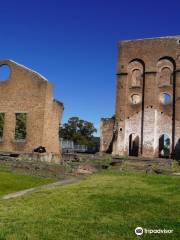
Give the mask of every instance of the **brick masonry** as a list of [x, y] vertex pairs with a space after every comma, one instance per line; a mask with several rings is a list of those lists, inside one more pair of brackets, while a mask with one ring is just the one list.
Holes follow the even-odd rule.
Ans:
[[[138, 155], [146, 157], [159, 157], [160, 151], [159, 140], [162, 135], [166, 134], [170, 141], [170, 153], [169, 157], [173, 157], [180, 158], [180, 71], [180, 36], [173, 36], [171, 37], [166, 37], [150, 39], [123, 41], [119, 43], [118, 52], [117, 77], [116, 100], [115, 120], [113, 130], [111, 125], [105, 129], [104, 125], [108, 120], [101, 119], [101, 151], [104, 151], [108, 148], [107, 145], [113, 144], [113, 149], [112, 151], [114, 155], [130, 155], [130, 150], [132, 142], [136, 142]], [[166, 105], [163, 101], [163, 94], [165, 93], [171, 97], [171, 101]], [[114, 134], [113, 143], [109, 136]]]
[[[59, 130], [59, 125], [64, 108], [62, 103], [53, 99], [53, 87], [50, 82], [38, 73], [19, 64], [10, 60], [0, 61], [0, 71], [2, 65], [8, 65], [11, 71], [9, 79], [0, 82], [0, 112], [5, 113], [5, 122], [3, 136], [0, 142], [0, 152], [31, 153], [36, 148], [40, 146], [46, 147], [47, 153], [58, 154], [60, 155]], [[21, 142], [17, 142], [14, 137], [15, 135], [15, 113], [27, 113], [27, 135], [25, 141]]]

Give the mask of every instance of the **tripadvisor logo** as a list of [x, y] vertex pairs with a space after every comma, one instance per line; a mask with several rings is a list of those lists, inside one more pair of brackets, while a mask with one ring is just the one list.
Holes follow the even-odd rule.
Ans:
[[135, 234], [139, 236], [143, 234], [143, 228], [141, 227], [136, 227], [135, 232]]
[[143, 233], [146, 234], [169, 234], [173, 233], [173, 230], [171, 229], [148, 229], [144, 228], [144, 229], [141, 227], [136, 227], [135, 232], [136, 235], [139, 236], [143, 234]]

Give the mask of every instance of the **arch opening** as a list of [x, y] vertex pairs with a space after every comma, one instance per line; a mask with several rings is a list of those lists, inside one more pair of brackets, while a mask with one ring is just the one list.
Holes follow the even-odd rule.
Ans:
[[132, 134], [129, 135], [129, 156], [138, 156], [139, 154], [139, 136], [132, 133]]
[[173, 80], [175, 65], [172, 59], [168, 57], [164, 57], [160, 59], [159, 60], [157, 63], [157, 79], [159, 87], [168, 86], [172, 86], [173, 84]]
[[143, 76], [144, 68], [141, 62], [134, 60], [132, 61], [128, 64], [128, 75], [129, 81], [128, 79], [129, 85], [129, 87], [132, 88], [137, 88], [142, 87]]
[[160, 136], [159, 141], [159, 157], [164, 158], [170, 158], [170, 148], [171, 142], [169, 136], [166, 134], [164, 134]]

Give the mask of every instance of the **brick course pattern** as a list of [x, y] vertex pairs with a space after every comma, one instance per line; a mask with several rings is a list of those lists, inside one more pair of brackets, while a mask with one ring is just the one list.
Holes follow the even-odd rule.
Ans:
[[[52, 93], [53, 87], [51, 83], [38, 73], [19, 64], [11, 60], [0, 61], [0, 69], [1, 71], [1, 66], [6, 65], [10, 67], [10, 75], [8, 79], [4, 81], [0, 81], [0, 112], [5, 114], [5, 122], [3, 134], [3, 137], [0, 141], [0, 152], [30, 153], [36, 148], [40, 146], [46, 147], [47, 153], [60, 154], [59, 133], [58, 135], [60, 121], [64, 108], [62, 103], [53, 99], [53, 95]], [[15, 113], [27, 113], [27, 120], [26, 124], [27, 134], [25, 141], [21, 141], [19, 142], [15, 140]]]
[[[112, 153], [115, 155], [129, 155], [149, 157], [160, 157], [162, 148], [162, 142], [169, 141], [169, 157], [166, 152], [166, 157], [180, 158], [180, 70], [180, 36], [173, 36], [171, 37], [165, 37], [150, 39], [123, 41], [119, 43], [118, 52], [117, 77], [116, 102], [116, 106], [114, 126], [112, 131], [112, 124], [109, 124], [109, 130], [107, 127], [107, 119], [101, 119], [101, 151], [108, 149], [108, 145], [113, 144]], [[115, 137], [108, 137], [113, 135]]]

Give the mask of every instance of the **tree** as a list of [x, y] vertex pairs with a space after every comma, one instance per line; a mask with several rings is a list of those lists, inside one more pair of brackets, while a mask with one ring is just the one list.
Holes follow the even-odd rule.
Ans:
[[16, 120], [15, 135], [15, 139], [20, 140], [24, 140], [26, 137], [26, 113], [16, 113]]
[[93, 124], [93, 123], [80, 119], [77, 117], [71, 117], [68, 121], [67, 123], [63, 124], [63, 125], [60, 129], [60, 137], [65, 139], [74, 141], [76, 144], [93, 145], [94, 143], [93, 138], [94, 138], [93, 134], [97, 131]]

